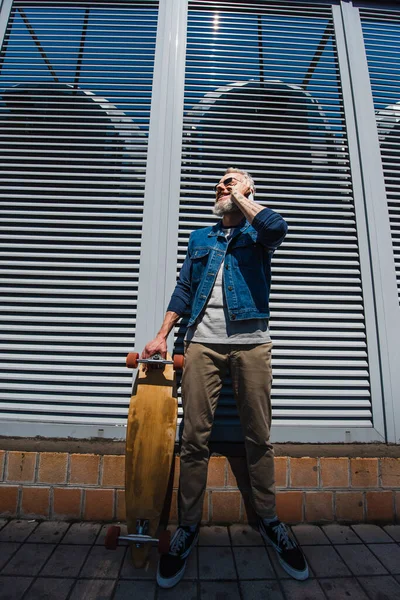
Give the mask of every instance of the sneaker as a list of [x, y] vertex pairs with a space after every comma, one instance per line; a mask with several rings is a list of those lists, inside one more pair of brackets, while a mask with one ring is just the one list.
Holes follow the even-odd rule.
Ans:
[[279, 562], [285, 571], [294, 578], [298, 580], [304, 580], [308, 578], [309, 574], [307, 562], [305, 556], [296, 542], [289, 533], [286, 525], [277, 519], [268, 524], [263, 521], [263, 519], [259, 518], [259, 529], [262, 536], [265, 540], [270, 542], [276, 551]]
[[171, 540], [170, 547], [168, 554], [161, 555], [158, 566], [157, 575], [157, 582], [160, 587], [165, 588], [170, 588], [176, 585], [182, 579], [185, 569], [187, 559], [198, 538], [200, 526], [199, 523], [193, 532], [189, 526], [179, 526]]

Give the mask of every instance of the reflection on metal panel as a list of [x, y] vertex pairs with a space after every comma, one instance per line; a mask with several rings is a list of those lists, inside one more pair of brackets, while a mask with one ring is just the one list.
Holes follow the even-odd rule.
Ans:
[[[216, 222], [211, 213], [214, 197], [212, 188], [227, 167], [234, 166], [248, 170], [255, 177], [258, 201], [281, 213], [290, 226], [284, 245], [274, 254], [270, 328], [274, 344], [273, 416], [275, 424], [370, 427], [372, 423], [368, 364], [358, 248], [350, 166], [335, 43], [330, 6], [292, 2], [265, 2], [239, 6], [231, 2], [194, 2], [189, 5], [188, 42], [182, 164], [178, 269], [183, 261], [190, 231]], [[228, 378], [222, 391], [217, 423], [222, 426], [216, 435], [233, 439], [238, 435], [238, 419]], [[181, 350], [184, 327], [177, 331], [177, 348]]]
[[124, 356], [134, 343], [138, 272], [142, 224], [143, 198], [157, 14], [157, 2], [125, 2], [122, 10], [111, 3], [31, 2], [14, 2], [1, 59], [0, 124], [0, 235], [2, 282], [1, 338], [0, 347], [3, 386], [0, 395], [0, 418], [78, 424], [125, 425], [131, 385], [131, 374], [125, 369]]

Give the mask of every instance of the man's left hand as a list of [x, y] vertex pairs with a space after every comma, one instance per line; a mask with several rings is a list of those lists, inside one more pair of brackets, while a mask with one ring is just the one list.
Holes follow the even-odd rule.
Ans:
[[235, 200], [235, 192], [237, 192], [241, 194], [247, 198], [250, 194], [251, 194], [252, 190], [248, 182], [246, 180], [244, 181], [239, 181], [233, 186], [231, 191], [232, 199], [234, 202]]

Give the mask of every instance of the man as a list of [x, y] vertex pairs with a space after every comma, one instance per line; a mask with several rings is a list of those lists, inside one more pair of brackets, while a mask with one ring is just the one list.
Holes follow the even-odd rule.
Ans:
[[165, 356], [168, 335], [186, 309], [191, 308], [185, 343], [185, 364], [182, 381], [184, 424], [180, 459], [179, 526], [171, 541], [170, 552], [160, 558], [156, 580], [161, 587], [168, 588], [178, 583], [183, 576], [187, 559], [198, 538], [209, 458], [208, 441], [215, 411], [224, 376], [230, 372], [244, 436], [253, 505], [258, 517], [260, 534], [273, 545], [283, 568], [296, 579], [307, 579], [308, 567], [303, 554], [285, 526], [276, 518], [273, 447], [270, 442], [271, 408], [271, 340], [268, 327], [272, 253], [282, 243], [287, 231], [287, 224], [280, 215], [254, 201], [254, 181], [247, 172], [236, 168], [228, 168], [215, 188], [216, 198], [213, 213], [223, 218], [215, 226], [200, 229], [191, 233], [187, 254], [161, 328], [155, 339], [146, 345], [141, 357], [146, 358], [158, 352]]

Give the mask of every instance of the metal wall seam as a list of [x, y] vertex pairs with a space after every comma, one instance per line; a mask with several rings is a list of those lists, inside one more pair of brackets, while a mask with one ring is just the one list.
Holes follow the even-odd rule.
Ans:
[[184, 73], [186, 42], [187, 0], [164, 0], [160, 3], [153, 83], [145, 191], [141, 253], [139, 277], [139, 290], [135, 343], [137, 351], [141, 352], [147, 342], [153, 339], [162, 323], [168, 301], [174, 287], [176, 279], [175, 259], [177, 246], [180, 179], [180, 162], [182, 139]]
[[400, 388], [400, 347], [398, 341], [400, 337], [400, 313], [397, 294], [396, 274], [385, 185], [371, 85], [359, 10], [350, 2], [341, 1], [341, 10], [349, 65], [361, 170], [362, 176], [373, 288], [376, 316], [375, 328], [377, 333], [378, 347], [377, 359], [380, 363], [387, 432], [387, 442], [400, 443], [400, 407], [398, 401], [398, 395]]
[[[349, 154], [352, 167], [352, 177], [357, 226], [362, 286], [369, 356], [378, 356], [379, 350], [376, 327], [376, 308], [374, 300], [374, 295], [370, 257], [369, 239], [365, 209], [363, 181], [360, 160], [360, 154], [362, 150], [359, 145], [355, 119], [355, 107], [353, 101], [353, 88], [351, 80], [343, 22], [340, 6], [332, 6], [338, 51], [338, 55], [340, 74], [342, 84], [344, 108], [348, 134]], [[374, 427], [381, 437], [383, 442], [386, 438], [387, 434], [383, 408], [383, 403], [380, 366], [379, 361], [369, 361], [369, 368]]]

